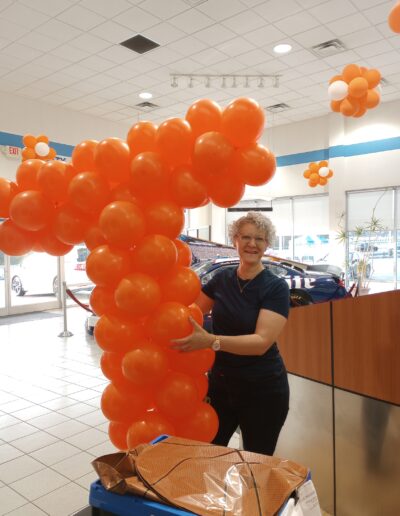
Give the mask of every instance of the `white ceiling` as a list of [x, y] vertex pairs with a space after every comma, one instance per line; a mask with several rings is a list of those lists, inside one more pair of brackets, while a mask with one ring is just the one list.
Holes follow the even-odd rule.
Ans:
[[[127, 124], [143, 119], [160, 122], [171, 116], [184, 116], [189, 105], [199, 98], [211, 98], [224, 105], [237, 96], [252, 96], [264, 106], [285, 102], [291, 109], [269, 116], [274, 125], [316, 117], [329, 112], [327, 81], [351, 62], [370, 68], [378, 68], [387, 82], [382, 93], [382, 102], [400, 98], [400, 35], [389, 31], [387, 18], [395, 0], [109, 0], [0, 0], [0, 90], [31, 98], [72, 110]], [[212, 79], [208, 89], [204, 80], [195, 79], [192, 89], [182, 77], [175, 88], [170, 87], [172, 73], [185, 74], [280, 74], [279, 88], [274, 88], [270, 79], [262, 89], [255, 78], [246, 89], [243, 81], [234, 89], [229, 78], [225, 89], [221, 87], [222, 79]], [[159, 43], [159, 47], [141, 55], [118, 45], [138, 33]], [[339, 37], [347, 50], [330, 57], [318, 57], [309, 50], [312, 46]], [[154, 94], [152, 101], [159, 107], [148, 112], [135, 107], [142, 100], [137, 96], [143, 90]], [[280, 57], [273, 54], [272, 47], [279, 42], [289, 42], [293, 47], [291, 53]]]

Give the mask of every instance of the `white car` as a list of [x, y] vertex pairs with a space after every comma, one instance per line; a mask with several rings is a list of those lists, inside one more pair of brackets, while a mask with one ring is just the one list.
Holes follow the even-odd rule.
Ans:
[[[18, 296], [24, 296], [26, 293], [30, 294], [50, 294], [57, 295], [58, 289], [58, 279], [57, 258], [43, 253], [32, 252], [23, 257], [20, 265], [15, 265], [11, 266], [11, 290]], [[87, 284], [91, 283], [86, 274], [85, 261], [80, 259], [83, 254], [79, 252], [80, 248], [73, 248], [69, 254], [64, 257], [66, 281], [68, 285]]]

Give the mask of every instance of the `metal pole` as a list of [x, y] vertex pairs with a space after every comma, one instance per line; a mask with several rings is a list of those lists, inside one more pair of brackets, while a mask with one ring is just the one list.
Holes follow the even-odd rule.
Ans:
[[67, 312], [66, 291], [66, 283], [64, 280], [62, 283], [62, 302], [63, 316], [64, 330], [57, 336], [60, 337], [69, 337], [74, 336], [72, 332], [68, 331], [67, 324]]

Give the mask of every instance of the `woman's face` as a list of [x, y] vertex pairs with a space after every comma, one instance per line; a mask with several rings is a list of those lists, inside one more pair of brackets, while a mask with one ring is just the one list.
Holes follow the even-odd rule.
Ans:
[[242, 225], [235, 239], [235, 243], [240, 259], [250, 265], [259, 262], [267, 249], [267, 245], [266, 236], [264, 231], [259, 229], [252, 223], [247, 223]]

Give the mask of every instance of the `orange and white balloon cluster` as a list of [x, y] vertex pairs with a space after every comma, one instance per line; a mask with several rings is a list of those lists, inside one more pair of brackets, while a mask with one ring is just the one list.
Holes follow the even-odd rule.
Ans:
[[207, 389], [206, 372], [214, 361], [214, 352], [208, 349], [181, 354], [170, 347], [171, 339], [187, 336], [193, 331], [189, 316], [202, 323], [202, 313], [194, 303], [200, 291], [200, 281], [191, 268], [191, 249], [177, 238], [184, 227], [184, 209], [204, 206], [210, 201], [224, 208], [236, 204], [242, 197], [246, 184], [259, 185], [268, 182], [275, 173], [275, 159], [272, 153], [257, 142], [264, 129], [264, 111], [254, 100], [239, 97], [223, 109], [212, 100], [200, 100], [191, 105], [184, 119], [172, 118], [157, 126], [150, 122], [138, 122], [129, 131], [126, 139], [108, 138], [102, 141], [86, 140], [74, 147], [71, 163], [27, 159], [17, 169], [16, 184], [0, 178], [0, 216], [8, 218], [0, 227], [0, 250], [10, 255], [22, 255], [33, 249], [60, 256], [70, 251], [75, 244], [85, 242], [90, 252], [85, 270], [95, 285], [90, 301], [92, 308], [100, 318], [95, 327], [96, 342], [102, 348], [101, 369], [110, 382], [102, 394], [101, 409], [110, 421], [109, 435], [116, 448], [127, 449], [163, 433], [211, 442], [217, 431], [218, 419], [211, 406], [203, 402]]
[[329, 179], [333, 176], [333, 172], [328, 165], [328, 161], [324, 160], [318, 163], [314, 162], [309, 163], [308, 167], [303, 173], [304, 178], [308, 179], [308, 185], [311, 187], [315, 187], [319, 185], [324, 186], [327, 184]]
[[374, 109], [380, 102], [380, 85], [381, 75], [379, 71], [375, 69], [369, 69], [353, 64], [349, 64], [343, 68], [341, 75], [334, 76], [329, 82], [328, 94], [331, 101], [330, 104], [332, 111], [340, 113], [345, 116], [358, 118], [364, 115], [368, 109]]
[[23, 141], [24, 147], [22, 150], [22, 161], [30, 159], [40, 159], [45, 161], [49, 160], [53, 160], [56, 156], [56, 151], [49, 146], [49, 139], [46, 135], [41, 135], [37, 137], [28, 134], [23, 137]]
[[392, 8], [389, 14], [388, 19], [388, 24], [391, 30], [396, 33], [400, 33], [400, 1], [398, 1]]

